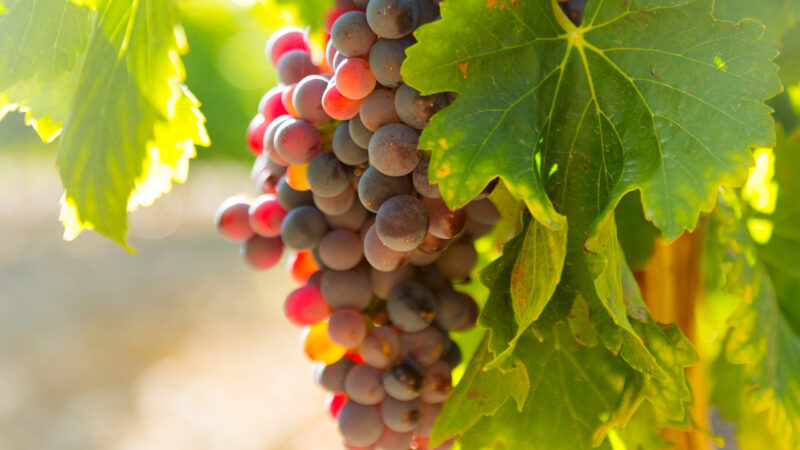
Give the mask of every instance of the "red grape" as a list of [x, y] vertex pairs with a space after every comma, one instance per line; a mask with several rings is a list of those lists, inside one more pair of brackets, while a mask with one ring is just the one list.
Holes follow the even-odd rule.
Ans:
[[268, 59], [274, 64], [277, 64], [281, 56], [287, 52], [293, 50], [299, 50], [310, 54], [310, 48], [307, 42], [306, 34], [302, 29], [294, 27], [284, 27], [273, 33], [268, 40], [265, 51]]
[[250, 206], [250, 201], [246, 198], [242, 196], [228, 197], [219, 207], [214, 218], [215, 226], [218, 232], [225, 238], [232, 241], [244, 241], [252, 237], [254, 233], [250, 226], [248, 213]]
[[268, 238], [256, 235], [247, 240], [242, 247], [242, 256], [249, 265], [255, 269], [260, 270], [265, 270], [274, 266], [280, 260], [284, 246], [280, 238], [276, 237]]
[[276, 195], [270, 194], [265, 194], [258, 197], [252, 204], [249, 210], [249, 214], [250, 226], [256, 234], [266, 237], [274, 237], [280, 235], [281, 225], [287, 212], [280, 204]]
[[285, 315], [290, 322], [298, 326], [312, 325], [327, 318], [330, 313], [330, 311], [319, 289], [311, 286], [303, 286], [290, 293], [284, 304], [284, 311]]
[[250, 150], [253, 154], [257, 156], [263, 152], [263, 141], [266, 130], [269, 124], [261, 114], [257, 114], [251, 121], [248, 126], [247, 133], [247, 138]]
[[372, 92], [376, 84], [376, 80], [371, 71], [369, 64], [365, 58], [347, 58], [335, 69], [335, 81], [337, 89], [346, 97], [352, 99], [362, 99]]
[[333, 118], [339, 120], [348, 120], [354, 117], [359, 113], [359, 109], [361, 104], [361, 100], [355, 100], [345, 97], [338, 89], [335, 83], [330, 83], [324, 93], [322, 100], [323, 107], [326, 113]]
[[265, 117], [266, 122], [271, 122], [279, 116], [289, 114], [289, 111], [284, 106], [282, 102], [282, 94], [284, 89], [280, 87], [275, 87], [266, 92], [259, 103], [258, 112]]

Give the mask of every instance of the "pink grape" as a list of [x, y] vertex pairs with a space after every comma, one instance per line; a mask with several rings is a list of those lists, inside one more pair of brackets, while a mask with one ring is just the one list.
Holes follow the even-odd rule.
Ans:
[[338, 89], [335, 83], [330, 83], [324, 93], [322, 101], [325, 112], [331, 117], [338, 120], [348, 120], [354, 117], [359, 113], [359, 109], [361, 104], [361, 100], [356, 100], [345, 97]]
[[283, 244], [280, 237], [274, 237], [268, 238], [256, 235], [243, 243], [241, 252], [244, 259], [250, 266], [257, 270], [264, 270], [269, 269], [276, 265], [280, 259], [283, 251]]
[[310, 48], [307, 42], [305, 31], [295, 27], [283, 27], [272, 34], [268, 40], [265, 51], [267, 57], [273, 64], [277, 64], [281, 56], [287, 52], [293, 50], [299, 50], [310, 54]]
[[273, 142], [278, 155], [284, 160], [291, 164], [299, 165], [303, 165], [309, 162], [311, 158], [321, 150], [321, 137], [318, 129], [303, 119], [289, 118], [282, 122], [276, 131]]
[[303, 286], [293, 291], [286, 299], [284, 305], [284, 313], [288, 320], [295, 325], [300, 326], [312, 325], [323, 320], [329, 316], [330, 311], [319, 289], [312, 286]]
[[280, 204], [276, 195], [272, 194], [265, 194], [258, 197], [252, 204], [249, 210], [249, 214], [250, 226], [256, 234], [266, 237], [272, 237], [279, 236], [282, 222], [287, 212]]
[[253, 154], [257, 156], [263, 152], [263, 141], [266, 130], [269, 124], [261, 114], [257, 114], [251, 121], [248, 126], [247, 133], [247, 138], [250, 150]]
[[352, 99], [362, 99], [372, 92], [376, 84], [376, 80], [370, 69], [369, 63], [363, 58], [347, 58], [336, 68], [335, 75], [335, 81], [337, 89], [346, 97]]
[[248, 213], [250, 206], [250, 201], [242, 196], [236, 196], [228, 198], [222, 202], [217, 211], [214, 220], [215, 226], [218, 232], [225, 238], [232, 241], [244, 241], [252, 237], [254, 233], [250, 226]]
[[282, 103], [281, 99], [283, 91], [283, 88], [279, 87], [275, 87], [266, 92], [260, 101], [258, 110], [261, 115], [263, 115], [266, 121], [271, 123], [275, 119], [280, 116], [285, 115], [289, 113]]

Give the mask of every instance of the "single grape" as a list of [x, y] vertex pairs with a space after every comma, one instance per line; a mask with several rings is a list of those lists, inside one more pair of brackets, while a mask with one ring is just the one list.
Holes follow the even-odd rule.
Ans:
[[348, 270], [354, 268], [361, 261], [363, 248], [359, 236], [353, 231], [342, 229], [335, 229], [328, 232], [321, 240], [319, 246], [319, 252], [320, 258], [325, 265], [333, 270], [342, 271]]
[[364, 319], [359, 312], [352, 309], [339, 309], [331, 313], [328, 322], [328, 332], [332, 341], [346, 348], [354, 348], [359, 346], [366, 336], [367, 331], [367, 327]]
[[403, 401], [388, 397], [382, 403], [380, 407], [381, 418], [385, 425], [390, 429], [397, 432], [407, 432], [413, 430], [418, 424], [421, 413], [422, 402], [418, 399]]
[[424, 239], [427, 233], [428, 225], [427, 211], [424, 205], [417, 199], [408, 195], [397, 195], [385, 201], [378, 210], [375, 223], [378, 236], [385, 245], [393, 250], [402, 252], [414, 250]]
[[408, 282], [399, 285], [391, 292], [387, 301], [387, 314], [394, 325], [407, 333], [411, 333], [423, 330], [434, 321], [436, 305], [433, 292], [424, 285], [414, 282]]
[[457, 344], [453, 343], [453, 344], [447, 352], [443, 354], [441, 359], [449, 365], [452, 370], [461, 363], [462, 357], [461, 351]]
[[427, 366], [420, 398], [423, 402], [430, 403], [437, 403], [444, 402], [447, 398], [452, 387], [451, 367], [445, 362], [440, 360], [428, 367]]
[[424, 157], [415, 169], [412, 178], [413, 184], [415, 188], [422, 196], [430, 198], [441, 198], [441, 194], [437, 183], [431, 183], [428, 174], [430, 161], [430, 157]]
[[270, 268], [277, 264], [281, 257], [283, 250], [283, 243], [280, 237], [273, 237], [269, 238], [255, 235], [243, 243], [241, 253], [243, 258], [253, 268], [259, 270], [265, 270]]
[[436, 262], [436, 266], [445, 278], [455, 281], [469, 278], [477, 261], [477, 254], [472, 241], [462, 239], [450, 245], [442, 254]]
[[349, 120], [358, 114], [362, 100], [358, 99], [356, 100], [345, 97], [338, 89], [335, 83], [329, 83], [323, 95], [322, 104], [323, 108], [328, 115], [333, 118], [339, 120]]
[[265, 194], [258, 197], [252, 204], [249, 210], [249, 216], [250, 226], [256, 234], [266, 237], [275, 237], [280, 235], [282, 222], [287, 212], [280, 204], [276, 195], [270, 194]]
[[366, 55], [377, 37], [368, 24], [366, 13], [359, 11], [351, 11], [343, 14], [334, 22], [331, 31], [331, 37], [334, 47], [343, 55], [349, 57], [354, 57]]
[[275, 132], [274, 141], [275, 148], [279, 156], [289, 163], [296, 165], [303, 165], [309, 162], [311, 158], [321, 150], [321, 137], [318, 129], [303, 119], [287, 118], [280, 125]]
[[347, 400], [347, 395], [341, 392], [336, 393], [332, 392], [327, 392], [325, 399], [325, 407], [333, 418], [336, 419], [342, 407]]
[[382, 450], [409, 450], [413, 436], [411, 432], [403, 432], [405, 433], [396, 432], [388, 428], [386, 428], [380, 438], [376, 445], [376, 448]]
[[284, 115], [278, 117], [272, 121], [266, 129], [263, 138], [263, 143], [264, 151], [268, 154], [270, 159], [283, 166], [287, 166], [289, 163], [284, 160], [277, 153], [275, 146], [275, 135], [279, 127], [287, 120], [292, 117], [288, 115]]
[[216, 228], [220, 235], [229, 240], [239, 242], [244, 241], [252, 237], [254, 233], [249, 223], [249, 217], [250, 201], [246, 198], [242, 196], [234, 196], [226, 199], [220, 204], [215, 215], [214, 222]]
[[[335, 130], [332, 140], [333, 151], [337, 158], [343, 163], [351, 165], [356, 165], [363, 164], [368, 162], [368, 153], [366, 149], [359, 146], [353, 141], [350, 135], [347, 122], [341, 122]], [[357, 118], [353, 118], [352, 120], [357, 120]]]
[[349, 181], [349, 177], [344, 167], [341, 163], [331, 151], [322, 151], [314, 156], [309, 162], [306, 173], [307, 179], [312, 192], [317, 195], [323, 197], [332, 197], [340, 194], [350, 185]]
[[383, 388], [382, 383], [383, 371], [365, 364], [357, 364], [348, 373], [345, 379], [345, 391], [349, 399], [364, 405], [374, 405], [380, 403], [386, 397], [386, 393]]
[[415, 169], [421, 158], [421, 153], [417, 146], [419, 137], [414, 129], [402, 124], [388, 124], [376, 131], [370, 141], [368, 150], [370, 160], [375, 168], [388, 176], [401, 176], [409, 174]]
[[319, 73], [319, 68], [313, 62], [309, 53], [301, 50], [290, 50], [282, 55], [278, 61], [276, 68], [277, 75], [280, 82], [286, 85], [297, 83], [307, 76], [314, 75]]
[[344, 214], [346, 212], [356, 203], [354, 189], [348, 184], [341, 193], [332, 197], [321, 197], [315, 194], [313, 196], [314, 203], [318, 209], [325, 214], [334, 215]]
[[306, 33], [301, 29], [296, 27], [283, 27], [272, 34], [267, 42], [265, 51], [268, 59], [274, 64], [277, 64], [281, 56], [287, 52], [293, 50], [300, 50], [310, 54], [311, 51], [307, 41]]
[[421, 391], [424, 378], [424, 371], [417, 361], [409, 360], [404, 360], [386, 371], [382, 380], [384, 389], [388, 395], [395, 399], [406, 401], [419, 397]]
[[298, 326], [311, 325], [321, 321], [329, 316], [330, 311], [319, 289], [308, 286], [304, 286], [296, 289], [287, 296], [284, 305], [284, 314], [291, 323]]
[[499, 211], [492, 201], [487, 198], [483, 198], [483, 199], [471, 201], [465, 208], [468, 216], [479, 223], [492, 226], [500, 220], [501, 216]]
[[401, 356], [401, 347], [399, 334], [390, 326], [383, 326], [372, 328], [360, 346], [359, 352], [365, 363], [378, 369], [387, 369]]
[[428, 211], [429, 218], [430, 222], [429, 229], [430, 234], [442, 239], [451, 239], [459, 235], [464, 229], [466, 222], [466, 212], [463, 208], [455, 210], [450, 210], [442, 199], [432, 198], [423, 198], [422, 201]]
[[426, 96], [421, 95], [418, 91], [409, 86], [404, 84], [398, 88], [395, 94], [395, 107], [398, 115], [405, 124], [417, 129], [422, 129], [427, 127], [431, 117], [447, 105], [447, 99], [444, 94], [438, 93]]
[[479, 313], [479, 308], [475, 300], [471, 296], [467, 295], [467, 301], [469, 314], [465, 325], [457, 329], [456, 331], [466, 331], [471, 329], [475, 327], [478, 319]]
[[366, 9], [366, 17], [370, 27], [377, 35], [391, 39], [398, 39], [406, 36], [412, 33], [419, 22], [420, 13], [418, 4], [416, 0], [370, 0]]
[[301, 342], [305, 355], [312, 361], [323, 362], [327, 364], [331, 364], [342, 358], [345, 354], [347, 349], [332, 342], [329, 337], [327, 331], [327, 321], [324, 320], [313, 325], [304, 327], [301, 337]]
[[348, 308], [360, 311], [368, 306], [372, 298], [370, 287], [369, 277], [361, 271], [357, 270], [338, 271], [332, 270], [326, 270], [322, 276], [320, 289], [324, 298], [331, 309], [335, 310]]
[[283, 208], [288, 211], [303, 205], [313, 205], [313, 199], [310, 191], [299, 191], [294, 189], [289, 185], [285, 176], [280, 178], [276, 187], [276, 192], [278, 200]]
[[409, 266], [404, 266], [394, 271], [386, 272], [370, 268], [370, 275], [369, 275], [373, 293], [381, 299], [387, 299], [393, 289], [400, 284], [414, 279], [414, 269]]
[[332, 364], [318, 363], [314, 364], [314, 375], [316, 382], [325, 389], [332, 392], [343, 392], [345, 389], [345, 379], [348, 373], [356, 364], [348, 357], [343, 357]]
[[410, 358], [416, 360], [422, 365], [426, 367], [434, 363], [441, 357], [444, 343], [444, 334], [434, 326], [429, 326], [421, 331], [415, 332], [407, 332], [400, 335], [404, 358]]
[[376, 79], [381, 85], [392, 88], [400, 86], [403, 80], [400, 71], [402, 64], [406, 57], [405, 52], [407, 48], [414, 44], [414, 40], [411, 36], [400, 39], [387, 39], [382, 37], [375, 42], [370, 50], [369, 57], [369, 63], [372, 71]]
[[370, 405], [363, 405], [349, 399], [342, 407], [339, 412], [338, 419], [339, 430], [347, 444], [364, 447], [369, 446], [377, 442], [383, 433], [383, 424], [380, 417], [380, 410], [378, 406]]
[[383, 174], [374, 167], [369, 167], [362, 175], [358, 184], [358, 190], [359, 198], [363, 206], [368, 210], [372, 212], [377, 212], [382, 204], [388, 199], [396, 195], [402, 195], [411, 193], [411, 183], [408, 176], [398, 177], [394, 177]]
[[420, 412], [420, 417], [417, 426], [413, 431], [415, 435], [422, 437], [429, 437], [439, 415], [443, 407], [443, 403], [427, 403], [423, 402]]
[[299, 117], [311, 123], [323, 123], [330, 119], [328, 115], [322, 107], [322, 97], [328, 84], [328, 80], [324, 76], [318, 75], [310, 75], [298, 82], [294, 90], [292, 97], [292, 104]]
[[247, 134], [247, 139], [249, 148], [253, 154], [257, 156], [263, 152], [263, 140], [265, 132], [269, 124], [261, 114], [256, 114], [248, 125]]
[[289, 113], [282, 103], [281, 99], [284, 88], [280, 87], [273, 87], [263, 95], [259, 103], [258, 110], [260, 114], [262, 114], [267, 122], [271, 122], [282, 115], [288, 115]]
[[287, 168], [286, 177], [287, 184], [294, 189], [303, 192], [310, 190], [306, 177], [307, 164], [299, 165], [292, 164]]
[[348, 130], [351, 138], [355, 144], [364, 149], [368, 149], [369, 141], [374, 133], [364, 125], [359, 114], [348, 121]]
[[373, 224], [368, 230], [364, 239], [364, 256], [372, 267], [378, 270], [385, 271], [394, 271], [407, 263], [411, 256], [411, 252], [398, 252], [391, 249], [383, 244], [377, 234], [376, 228]]
[[400, 123], [401, 119], [397, 114], [394, 105], [394, 93], [387, 89], [376, 89], [362, 100], [359, 109], [358, 114], [364, 126], [369, 130], [374, 132], [386, 125], [394, 123]]
[[311, 275], [319, 270], [319, 267], [313, 259], [310, 251], [306, 250], [297, 250], [299, 251], [292, 252], [287, 260], [287, 271], [295, 282], [299, 284], [305, 284]]
[[464, 234], [470, 238], [474, 240], [490, 233], [494, 229], [494, 225], [488, 225], [477, 222], [468, 215], [467, 220], [465, 225]]
[[367, 217], [368, 212], [361, 204], [360, 202], [353, 201], [349, 209], [344, 213], [336, 215], [331, 215], [325, 214], [326, 221], [331, 228], [342, 228], [358, 232], [363, 225]]
[[333, 62], [335, 54], [339, 52], [336, 49], [333, 44], [333, 40], [329, 39], [326, 45], [325, 56], [325, 62], [330, 72], [334, 72], [334, 67]]
[[469, 303], [466, 294], [461, 293], [450, 288], [436, 290], [437, 309], [436, 310], [436, 325], [443, 330], [456, 330], [467, 325], [470, 313], [469, 308]]
[[364, 58], [346, 58], [343, 62], [336, 67], [335, 78], [335, 82], [338, 89], [345, 97], [352, 99], [362, 99], [371, 93], [376, 84], [376, 80], [371, 70], [368, 61]]
[[432, 253], [427, 253], [422, 251], [418, 248], [414, 250], [412, 255], [409, 261], [410, 264], [417, 266], [426, 266], [434, 263], [438, 258], [441, 252], [437, 251]]
[[322, 212], [311, 206], [301, 206], [290, 211], [284, 219], [281, 229], [281, 236], [288, 247], [295, 249], [310, 249], [316, 247], [328, 229]]

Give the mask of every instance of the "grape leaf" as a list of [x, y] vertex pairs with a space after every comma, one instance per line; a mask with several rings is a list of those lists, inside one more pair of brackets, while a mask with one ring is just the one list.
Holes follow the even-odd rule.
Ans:
[[714, 16], [720, 19], [738, 22], [746, 18], [755, 19], [764, 24], [766, 28], [766, 37], [773, 45], [778, 45], [782, 40], [786, 31], [800, 20], [800, 0], [762, 0], [758, 1], [746, 0], [716, 0], [714, 6]]
[[185, 44], [173, 16], [173, 3], [148, 1], [134, 4], [118, 0], [110, 0], [95, 6], [103, 8], [86, 55], [60, 143], [57, 163], [65, 189], [61, 218], [65, 225], [65, 238], [72, 238], [85, 228], [93, 229], [126, 247], [127, 213], [140, 205], [150, 205], [156, 197], [170, 190], [170, 181], [185, 181], [188, 160], [195, 155], [194, 144], [208, 145], [209, 141], [203, 126], [204, 118], [198, 109], [199, 103], [182, 84], [183, 69], [176, 55], [185, 50]]
[[[421, 136], [420, 145], [434, 151], [429, 175], [439, 183], [445, 200], [453, 207], [464, 205], [494, 177], [503, 177], [512, 193], [524, 199], [538, 221], [553, 228], [562, 222], [544, 192], [542, 174], [555, 170], [547, 188], [559, 212], [569, 216], [565, 201], [576, 201], [594, 216], [633, 188], [641, 189], [647, 217], [663, 230], [667, 239], [674, 239], [685, 229], [693, 229], [700, 212], [713, 206], [718, 185], [743, 183], [749, 161], [748, 145], [769, 145], [774, 139], [770, 109], [761, 103], [781, 90], [772, 59], [777, 52], [761, 38], [763, 26], [748, 19], [738, 25], [712, 19], [710, 0], [628, 2], [621, 0], [589, 3], [586, 12], [587, 24], [576, 29], [553, 2], [542, 0], [514, 3], [471, 0], [442, 4], [442, 20], [418, 29], [418, 44], [410, 48], [402, 70], [406, 81], [425, 94], [452, 90], [460, 94], [453, 105], [436, 115]], [[593, 178], [596, 188], [574, 193], [575, 179]], [[688, 31], [675, 34], [676, 27]]]
[[634, 191], [625, 195], [620, 201], [615, 210], [615, 219], [618, 230], [618, 238], [622, 247], [628, 266], [633, 270], [643, 270], [646, 266], [654, 251], [656, 239], [660, 234], [658, 229], [644, 217], [639, 192]]
[[[566, 251], [566, 228], [551, 230], [527, 216], [522, 232], [513, 240], [508, 242], [504, 247], [503, 255], [481, 272], [481, 280], [490, 290], [489, 298], [480, 319], [481, 326], [492, 330], [489, 349], [498, 356], [486, 365], [490, 368], [502, 366], [511, 355], [518, 339], [539, 317], [553, 294], [560, 279]], [[504, 308], [510, 303], [512, 317], [508, 318], [497, 308]]]
[[[541, 343], [531, 333], [524, 333], [518, 342], [513, 356], [526, 365], [530, 388], [521, 413], [511, 402], [506, 402], [496, 413], [483, 417], [467, 430], [463, 430], [462, 442], [466, 448], [509, 448], [587, 449], [591, 447], [594, 432], [603, 422], [600, 417], [611, 415], [616, 408], [624, 382], [625, 368], [616, 357], [600, 346], [584, 347], [573, 340], [565, 324], [561, 324]], [[459, 433], [451, 428], [443, 429], [437, 424], [432, 439], [434, 445]], [[479, 369], [486, 357], [470, 363], [472, 368]], [[466, 389], [459, 384], [453, 392], [463, 394]], [[600, 448], [610, 448], [608, 441], [599, 441]], [[485, 373], [499, 373], [496, 368]]]
[[0, 112], [0, 121], [5, 112], [18, 109], [26, 115], [25, 120], [40, 136], [44, 142], [51, 142], [60, 134], [62, 122], [68, 117], [68, 106], [76, 85], [89, 34], [89, 10], [78, 6], [67, 0], [45, 0], [37, 1], [17, 0], [8, 3], [6, 13], [0, 16]]
[[525, 366], [518, 361], [514, 367], [505, 373], [498, 370], [484, 370], [484, 366], [492, 359], [492, 354], [488, 350], [489, 337], [487, 333], [476, 351], [456, 389], [449, 396], [440, 415], [437, 419], [432, 437], [433, 441], [440, 443], [452, 437], [460, 434], [471, 427], [484, 415], [492, 415], [507, 402], [508, 398], [514, 398], [518, 408], [522, 407], [530, 386]]

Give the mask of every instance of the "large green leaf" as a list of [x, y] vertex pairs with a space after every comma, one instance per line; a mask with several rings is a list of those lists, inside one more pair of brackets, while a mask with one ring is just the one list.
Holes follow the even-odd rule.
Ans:
[[33, 127], [45, 142], [50, 142], [60, 134], [63, 121], [68, 117], [68, 107], [78, 79], [84, 51], [88, 41], [90, 26], [90, 10], [79, 7], [68, 0], [8, 1], [6, 14], [0, 16], [0, 121], [6, 112], [18, 109], [26, 114], [25, 122]]
[[800, 1], [796, 0], [716, 0], [714, 6], [714, 14], [716, 18], [737, 22], [747, 18], [756, 19], [766, 26], [766, 35], [770, 42], [777, 45], [781, 42], [785, 32], [800, 20]]
[[556, 226], [561, 222], [545, 194], [542, 174], [556, 168], [547, 188], [558, 211], [569, 216], [579, 213], [590, 221], [629, 190], [640, 188], [647, 215], [671, 239], [694, 227], [700, 212], [713, 206], [718, 185], [743, 183], [749, 161], [748, 145], [769, 145], [774, 139], [770, 109], [760, 102], [781, 90], [772, 61], [777, 51], [761, 39], [764, 27], [751, 20], [738, 25], [712, 19], [710, 0], [680, 1], [597, 1], [586, 6], [587, 24], [576, 29], [562, 14], [555, 1], [491, 2], [473, 0], [443, 4], [441, 20], [417, 31], [418, 45], [411, 47], [402, 69], [406, 82], [425, 93], [452, 91], [461, 94], [452, 106], [435, 116], [421, 136], [421, 146], [434, 150], [430, 176], [438, 182], [450, 206], [464, 205], [497, 175], [504, 179], [513, 193], [525, 200], [535, 217], [545, 225]]

